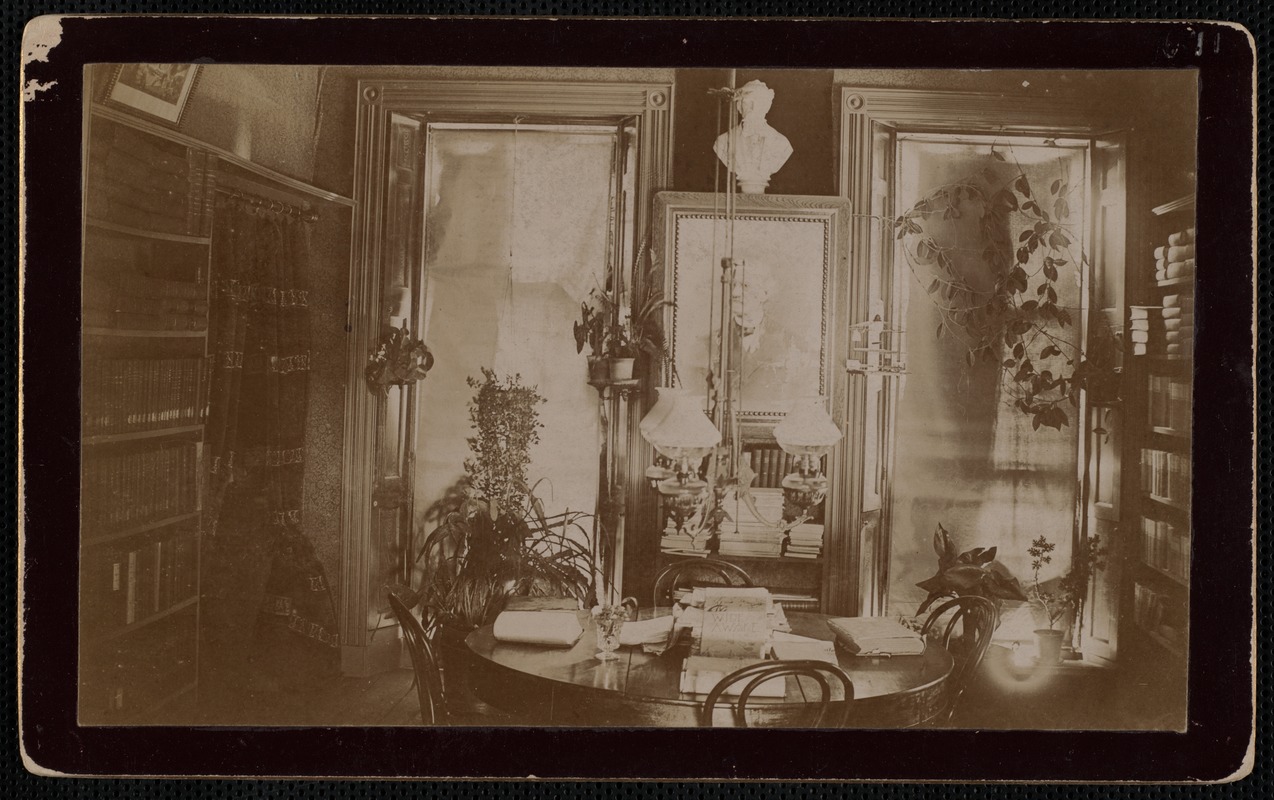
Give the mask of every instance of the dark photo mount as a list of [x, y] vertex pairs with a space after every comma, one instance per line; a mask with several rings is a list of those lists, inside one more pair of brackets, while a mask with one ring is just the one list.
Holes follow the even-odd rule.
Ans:
[[[22, 439], [25, 477], [19, 595], [22, 614], [20, 739], [30, 769], [72, 775], [172, 775], [565, 778], [1162, 782], [1223, 781], [1246, 773], [1254, 756], [1253, 629], [1253, 426], [1254, 196], [1253, 46], [1245, 30], [1220, 23], [1054, 22], [749, 21], [159, 17], [61, 18], [58, 44], [25, 67], [24, 138], [24, 354]], [[1197, 227], [1209, 235], [1197, 245], [1219, 269], [1200, 271], [1196, 288], [1198, 323], [1194, 363], [1195, 442], [1192, 525], [1207, 534], [1194, 553], [1189, 601], [1188, 723], [1184, 733], [1161, 731], [779, 730], [255, 727], [92, 727], [77, 720], [79, 506], [81, 448], [79, 287], [84, 99], [101, 91], [86, 83], [85, 65], [119, 63], [418, 65], [430, 66], [696, 68], [777, 74], [786, 68], [902, 70], [1198, 70]], [[673, 133], [671, 164], [680, 189], [712, 189], [711, 163]], [[806, 179], [816, 193], [835, 194], [835, 175], [818, 175], [809, 157], [833, 157], [811, 142], [783, 179]], [[803, 90], [821, 97], [835, 87], [821, 84]], [[720, 76], [707, 75], [703, 89], [721, 84]]]

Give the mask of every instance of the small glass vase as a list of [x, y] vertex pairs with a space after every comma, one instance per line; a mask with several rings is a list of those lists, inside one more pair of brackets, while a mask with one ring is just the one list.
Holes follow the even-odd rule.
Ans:
[[628, 607], [623, 605], [615, 606], [596, 606], [591, 613], [595, 624], [598, 650], [595, 656], [599, 661], [607, 662], [619, 659], [615, 651], [620, 647], [620, 635], [624, 621], [628, 618], [629, 612]]

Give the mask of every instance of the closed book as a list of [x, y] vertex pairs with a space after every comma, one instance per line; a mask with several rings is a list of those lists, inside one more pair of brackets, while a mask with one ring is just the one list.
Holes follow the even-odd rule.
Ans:
[[1164, 334], [1158, 331], [1148, 330], [1130, 330], [1128, 333], [1129, 340], [1135, 343], [1151, 343], [1163, 340]]
[[892, 619], [881, 617], [842, 617], [830, 619], [826, 622], [841, 646], [852, 654], [865, 656], [872, 655], [892, 656], [917, 655], [924, 652], [926, 644], [923, 636]]
[[578, 641], [583, 631], [576, 612], [570, 611], [503, 611], [497, 616], [493, 628], [494, 637], [499, 641], [554, 646], [570, 646]]
[[1129, 330], [1136, 331], [1158, 331], [1167, 330], [1163, 319], [1134, 319], [1130, 321]]
[[833, 642], [787, 633], [776, 632], [771, 643], [771, 655], [778, 660], [811, 660], [822, 661], [833, 664], [839, 663]]
[[1194, 303], [1194, 299], [1192, 295], [1174, 294], [1168, 294], [1163, 297], [1162, 301], [1164, 308], [1173, 307], [1180, 307], [1183, 309], [1193, 309]]
[[1166, 276], [1168, 280], [1193, 275], [1194, 269], [1193, 261], [1180, 263], [1170, 263], [1167, 268], [1166, 272]]
[[1152, 314], [1158, 315], [1162, 308], [1158, 306], [1131, 306], [1129, 309], [1129, 316], [1130, 320], [1147, 319], [1151, 318]]
[[[681, 692], [691, 694], [708, 694], [728, 675], [740, 669], [761, 662], [761, 658], [722, 658], [698, 655], [692, 655], [687, 657], [683, 663], [679, 687]], [[761, 697], [781, 698], [786, 696], [786, 677], [775, 677], [762, 683], [753, 690], [752, 696]], [[743, 679], [726, 688], [724, 695], [737, 695], [750, 683], [750, 679]]]
[[1176, 246], [1190, 244], [1195, 241], [1195, 227], [1190, 227], [1180, 231], [1169, 234], [1168, 241], [1169, 246]]

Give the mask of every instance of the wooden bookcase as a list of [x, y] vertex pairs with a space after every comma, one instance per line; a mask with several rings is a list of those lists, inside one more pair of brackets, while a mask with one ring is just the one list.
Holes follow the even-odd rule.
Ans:
[[1121, 523], [1125, 533], [1124, 561], [1128, 566], [1121, 598], [1121, 664], [1127, 669], [1130, 709], [1147, 715], [1143, 722], [1157, 727], [1182, 728], [1185, 719], [1187, 695], [1187, 655], [1189, 648], [1190, 565], [1193, 542], [1190, 506], [1194, 269], [1171, 275], [1156, 274], [1157, 248], [1169, 245], [1169, 237], [1194, 227], [1194, 194], [1160, 204], [1144, 214], [1144, 251], [1132, 262], [1127, 278], [1130, 326], [1139, 315], [1151, 331], [1144, 352], [1135, 352], [1131, 340], [1126, 345], [1128, 407], [1123, 459], [1130, 469], [1122, 484], [1133, 502], [1125, 502]]
[[79, 634], [79, 719], [82, 724], [179, 724], [192, 721], [198, 676], [203, 438], [207, 407], [211, 181], [206, 152], [160, 133], [92, 112], [86, 133], [83, 243], [82, 442]]

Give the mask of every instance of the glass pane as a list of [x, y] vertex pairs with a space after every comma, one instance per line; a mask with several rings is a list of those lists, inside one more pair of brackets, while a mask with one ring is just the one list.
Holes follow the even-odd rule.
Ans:
[[[1057, 305], [1079, 323], [1083, 281], [1080, 250], [1087, 218], [1086, 145], [1008, 137], [996, 138], [992, 155], [992, 141], [930, 136], [899, 140], [897, 211], [907, 210], [940, 187], [974, 186], [982, 195], [966, 193], [955, 214], [943, 214], [945, 203], [939, 203], [918, 222], [953, 262], [949, 273], [915, 246], [914, 236], [899, 247], [909, 368], [898, 405], [890, 595], [891, 613], [912, 613], [926, 594], [914, 584], [935, 574], [937, 564], [931, 537], [939, 522], [950, 532], [960, 551], [976, 547], [998, 546], [998, 561], [1025, 584], [1033, 577], [1027, 547], [1041, 534], [1057, 545], [1051, 563], [1041, 573], [1042, 580], [1058, 577], [1069, 561], [1074, 514], [1077, 447], [1075, 409], [1063, 401], [1069, 421], [1060, 431], [1045, 427], [1034, 430], [1031, 416], [1014, 407], [1018, 391], [999, 363], [1008, 355], [1001, 340], [991, 361], [970, 366], [965, 358], [985, 323], [955, 321], [952, 309], [983, 304], [995, 291], [997, 273], [987, 256], [987, 247], [998, 248], [1005, 259], [998, 275], [1014, 268], [1022, 230], [1032, 229], [1042, 214], [1022, 207], [998, 217], [987, 213], [996, 192], [1025, 176], [1031, 196], [1052, 219], [1065, 210], [1070, 247], [1051, 256], [1065, 261], [1054, 284]], [[1076, 324], [1046, 328], [1063, 355], [1039, 358], [1047, 337], [1027, 335], [1027, 348], [1040, 369], [1069, 375], [1065, 360], [1074, 356], [1079, 334]], [[1012, 638], [1020, 625], [1028, 641], [1035, 626], [1026, 607], [1019, 614], [1009, 613], [999, 632]], [[1030, 274], [1028, 291], [1017, 302], [1045, 299], [1034, 292], [1041, 281], [1042, 253], [1023, 266]], [[971, 293], [948, 297], [931, 282], [952, 276], [972, 287]], [[1065, 193], [1068, 209], [1055, 203], [1056, 193]], [[1014, 194], [1021, 207], [1027, 200], [1020, 187]]]
[[594, 511], [597, 496], [598, 398], [587, 382], [584, 356], [577, 354], [571, 328], [583, 298], [604, 280], [607, 259], [615, 137], [613, 128], [581, 133], [574, 131], [448, 128], [431, 130], [426, 204], [425, 337], [436, 357], [435, 367], [422, 384], [421, 424], [417, 445], [417, 507], [419, 516], [462, 475], [471, 433], [468, 404], [475, 391], [465, 381], [487, 367], [502, 375], [518, 373], [548, 401], [540, 407], [540, 442], [533, 450], [528, 480], [549, 479], [539, 489], [549, 514], [566, 509]]

